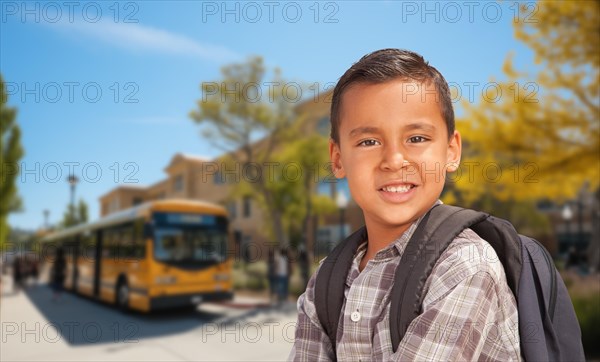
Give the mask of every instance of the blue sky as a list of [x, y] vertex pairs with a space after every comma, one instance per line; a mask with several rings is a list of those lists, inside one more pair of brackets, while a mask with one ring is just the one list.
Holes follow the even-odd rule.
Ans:
[[177, 151], [215, 158], [219, 153], [200, 134], [200, 129], [187, 117], [200, 97], [200, 82], [220, 80], [220, 67], [233, 62], [241, 62], [254, 55], [263, 56], [268, 67], [280, 67], [286, 80], [317, 84], [320, 89], [333, 82], [354, 62], [367, 52], [387, 47], [404, 48], [419, 52], [443, 73], [448, 81], [460, 85], [471, 82], [479, 82], [474, 88], [478, 101], [483, 86], [493, 78], [502, 79], [502, 65], [508, 53], [513, 51], [518, 68], [527, 69], [533, 65], [531, 51], [514, 39], [512, 23], [516, 14], [521, 22], [529, 13], [517, 12], [514, 2], [495, 3], [358, 1], [338, 2], [203, 2], [199, 1], [85, 2], [24, 2], [0, 1], [0, 69], [9, 90], [9, 104], [18, 108], [18, 120], [23, 132], [23, 143], [26, 153], [21, 165], [27, 170], [19, 179], [19, 191], [26, 209], [9, 217], [12, 226], [32, 229], [43, 225], [43, 209], [50, 209], [50, 223], [59, 221], [69, 199], [69, 189], [65, 180], [71, 164], [81, 181], [76, 196], [89, 202], [91, 219], [97, 218], [99, 213], [98, 197], [125, 181], [147, 186], [165, 177], [163, 169]]

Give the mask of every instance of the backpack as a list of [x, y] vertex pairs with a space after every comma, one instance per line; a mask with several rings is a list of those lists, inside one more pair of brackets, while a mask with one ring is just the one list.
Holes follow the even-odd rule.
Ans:
[[[452, 241], [466, 228], [470, 228], [493, 247], [504, 268], [508, 285], [517, 300], [521, 354], [525, 360], [558, 360], [581, 361], [585, 360], [578, 321], [565, 285], [555, 267], [550, 254], [537, 240], [518, 234], [509, 222], [481, 212], [442, 204], [435, 206], [424, 216], [407, 245], [396, 270], [390, 296], [390, 330], [393, 351], [395, 352], [411, 321], [420, 314], [423, 298], [423, 288], [437, 260]], [[344, 299], [345, 282], [358, 246], [367, 238], [366, 228], [363, 226], [335, 247], [323, 262], [316, 277], [315, 292], [315, 306], [320, 323], [330, 339], [335, 354], [337, 329]]]

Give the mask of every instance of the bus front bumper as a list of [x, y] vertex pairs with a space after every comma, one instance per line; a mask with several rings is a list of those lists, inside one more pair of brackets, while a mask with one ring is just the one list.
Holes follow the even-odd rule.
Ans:
[[195, 293], [176, 295], [170, 295], [153, 297], [150, 302], [150, 309], [153, 310], [191, 306], [199, 304], [203, 302], [212, 301], [218, 301], [233, 300], [233, 292], [221, 291], [223, 292], [205, 293]]

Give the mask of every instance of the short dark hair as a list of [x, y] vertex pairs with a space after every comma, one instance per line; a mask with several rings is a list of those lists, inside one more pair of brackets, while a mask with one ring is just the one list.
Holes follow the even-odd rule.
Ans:
[[412, 51], [397, 49], [382, 49], [363, 56], [359, 61], [354, 64], [345, 72], [336, 85], [333, 92], [330, 120], [331, 124], [330, 138], [339, 144], [339, 135], [340, 113], [343, 93], [352, 85], [360, 83], [367, 84], [379, 84], [394, 80], [414, 81], [426, 85], [433, 84], [441, 100], [441, 112], [446, 124], [449, 138], [454, 133], [455, 127], [454, 112], [449, 87], [445, 79], [438, 70], [426, 62], [422, 56]]

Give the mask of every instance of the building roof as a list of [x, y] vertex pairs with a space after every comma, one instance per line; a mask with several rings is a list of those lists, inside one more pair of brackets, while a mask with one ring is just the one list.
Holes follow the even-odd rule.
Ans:
[[183, 158], [188, 159], [194, 161], [202, 162], [206, 162], [210, 161], [210, 158], [198, 155], [194, 155], [185, 153], [178, 153], [179, 156], [180, 154]]
[[148, 186], [141, 185], [137, 184], [122, 184], [124, 185], [119, 185], [114, 188], [103, 194], [99, 197], [99, 200], [101, 200], [116, 192], [123, 190], [127, 191], [128, 190], [140, 191], [144, 191], [148, 189]]
[[170, 163], [163, 170], [168, 173], [170, 168], [181, 162], [187, 162], [199, 165], [210, 161], [210, 159], [200, 156], [182, 153], [176, 153], [171, 159]]

